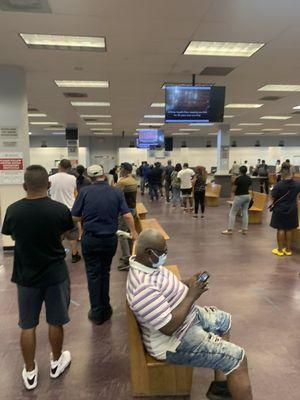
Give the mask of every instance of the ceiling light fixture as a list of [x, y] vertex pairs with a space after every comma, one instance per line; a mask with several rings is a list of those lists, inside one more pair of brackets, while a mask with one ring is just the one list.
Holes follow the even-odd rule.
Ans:
[[237, 125], [241, 126], [260, 126], [264, 124], [262, 123], [241, 123]]
[[300, 124], [298, 123], [288, 123], [290, 124], [285, 124], [285, 126], [300, 126]]
[[196, 129], [190, 128], [188, 128], [184, 129], [186, 128], [182, 128], [178, 130], [180, 131], [184, 131], [189, 132], [187, 131], [191, 132], [194, 131], [195, 132], [199, 132], [202, 130], [195, 128]]
[[250, 132], [247, 132], [243, 134], [246, 135], [263, 135], [263, 132], [255, 132], [257, 133], [253, 132], [255, 133]]
[[279, 133], [279, 135], [296, 135], [299, 133], [291, 132], [282, 132], [284, 133]]
[[49, 121], [42, 122], [38, 121], [40, 122], [33, 121], [31, 122], [30, 120], [30, 124], [33, 125], [59, 125], [59, 123], [57, 122], [47, 122]]
[[264, 43], [249, 43], [227, 42], [221, 42], [199, 41], [191, 41], [188, 46], [184, 52], [185, 55], [219, 56], [238, 57], [250, 57], [254, 54], [266, 44]]
[[148, 118], [159, 119], [164, 119], [165, 117], [165, 115], [144, 115], [144, 118]]
[[268, 84], [258, 89], [258, 91], [267, 91], [292, 92], [299, 92], [300, 90], [300, 85], [290, 85], [272, 84]]
[[174, 132], [176, 133], [172, 133], [172, 136], [186, 136], [191, 134], [187, 132]]
[[262, 131], [267, 132], [273, 132], [280, 131], [283, 129], [277, 128], [268, 128], [270, 129], [266, 128], [264, 129], [262, 129]]
[[94, 135], [100, 135], [105, 136], [103, 135], [110, 136], [114, 134], [111, 132], [93, 132]]
[[25, 43], [29, 48], [39, 49], [60, 50], [99, 51], [106, 51], [106, 43], [104, 37], [94, 37], [76, 36], [54, 35], [30, 34], [20, 33], [21, 37]]
[[165, 103], [152, 103], [150, 106], [153, 108], [165, 108]]
[[236, 116], [232, 115], [224, 115], [225, 120], [227, 118], [233, 118]]
[[112, 123], [110, 122], [88, 122], [85, 124], [90, 126], [95, 125], [103, 125], [101, 126], [108, 125], [112, 125]]
[[110, 107], [110, 103], [108, 102], [91, 102], [85, 101], [87, 102], [75, 101], [71, 101], [71, 105], [75, 107]]
[[79, 116], [82, 118], [110, 118], [113, 116], [109, 115], [105, 115], [89, 114], [83, 114]]
[[32, 135], [32, 132], [28, 132], [28, 135]]
[[47, 117], [47, 115], [43, 113], [29, 113], [28, 116], [29, 118], [36, 117]]
[[213, 123], [192, 123], [188, 125], [191, 126], [197, 126], [201, 127], [199, 126], [204, 127], [212, 126], [215, 124]]
[[59, 87], [68, 88], [108, 88], [109, 86], [109, 82], [107, 81], [91, 81], [71, 80], [54, 80], [55, 84]]
[[163, 123], [158, 123], [149, 122], [145, 123], [139, 123], [139, 126], [158, 126], [156, 127], [160, 126], [162, 126], [165, 124]]
[[262, 116], [264, 117], [260, 117], [260, 119], [267, 120], [287, 120], [293, 117], [289, 116]]
[[240, 128], [232, 128], [229, 130], [233, 132], [234, 131], [242, 131], [242, 129]]
[[244, 108], [246, 109], [259, 108], [263, 106], [263, 104], [247, 103], [231, 103], [227, 105], [226, 104], [225, 108]]
[[108, 131], [112, 131], [112, 128], [90, 128], [91, 131], [105, 131], [103, 132]]

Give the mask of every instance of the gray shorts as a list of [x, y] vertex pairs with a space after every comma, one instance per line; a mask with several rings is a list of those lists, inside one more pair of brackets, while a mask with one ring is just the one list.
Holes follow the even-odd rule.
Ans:
[[35, 327], [39, 324], [39, 318], [43, 302], [45, 302], [46, 314], [46, 320], [49, 325], [61, 326], [69, 322], [68, 310], [70, 302], [70, 281], [68, 279], [63, 282], [55, 285], [44, 288], [26, 287], [18, 285], [19, 322], [19, 326], [23, 329], [31, 329]]
[[79, 236], [79, 231], [77, 225], [77, 223], [75, 223], [75, 227], [71, 230], [65, 233], [65, 238], [70, 241], [73, 241], [78, 240]]

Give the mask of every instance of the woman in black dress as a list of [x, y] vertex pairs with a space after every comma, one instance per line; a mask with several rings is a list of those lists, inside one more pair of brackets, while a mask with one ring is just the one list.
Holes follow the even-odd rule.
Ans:
[[270, 226], [277, 229], [277, 236], [278, 248], [273, 249], [272, 253], [278, 256], [291, 256], [292, 254], [291, 250], [292, 232], [294, 229], [298, 228], [299, 223], [298, 218], [298, 214], [297, 199], [300, 192], [300, 182], [295, 181], [292, 177], [289, 163], [282, 163], [281, 176], [282, 180], [276, 184], [271, 193], [273, 200], [275, 203], [271, 220]]

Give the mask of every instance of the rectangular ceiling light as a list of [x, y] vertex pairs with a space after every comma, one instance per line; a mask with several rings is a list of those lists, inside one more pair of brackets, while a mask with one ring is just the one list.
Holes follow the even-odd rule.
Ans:
[[262, 116], [264, 117], [260, 117], [260, 119], [267, 120], [287, 120], [293, 117], [289, 116]]
[[30, 118], [35, 117], [47, 117], [47, 115], [43, 113], [30, 113], [29, 112], [28, 117], [32, 117]]
[[236, 116], [232, 115], [224, 115], [224, 118], [233, 118]]
[[61, 136], [65, 135], [65, 132], [52, 132], [52, 135], [57, 135]]
[[255, 132], [257, 133], [253, 132], [255, 133], [249, 132], [243, 133], [246, 135], [263, 135], [263, 132]]
[[279, 135], [296, 135], [299, 133], [289, 132], [282, 132], [284, 133], [279, 133]]
[[106, 51], [106, 43], [104, 37], [93, 37], [75, 36], [53, 35], [34, 34], [30, 34], [20, 33], [21, 37], [25, 43], [29, 48], [37, 49], [60, 50], [98, 51]]
[[105, 115], [89, 114], [83, 114], [79, 116], [82, 118], [110, 118], [113, 116], [109, 115]]
[[237, 125], [241, 126], [260, 126], [264, 124], [262, 123], [241, 123]]
[[176, 132], [171, 134], [173, 135], [171, 136], [186, 136], [191, 134], [188, 132]]
[[216, 56], [241, 57], [250, 57], [254, 54], [266, 44], [264, 43], [247, 43], [225, 42], [220, 42], [198, 41], [191, 41], [183, 54], [188, 55]]
[[109, 82], [107, 81], [90, 81], [72, 80], [56, 80], [54, 81], [58, 87], [69, 88], [108, 88], [109, 86]]
[[94, 135], [108, 136], [112, 136], [113, 134], [113, 132], [93, 132]]
[[298, 123], [288, 123], [290, 124], [285, 124], [285, 126], [300, 126], [300, 124]]
[[110, 103], [108, 102], [97, 102], [79, 101], [71, 101], [71, 105], [75, 107], [110, 107]]
[[270, 129], [266, 128], [264, 129], [262, 129], [262, 131], [267, 132], [275, 132], [280, 131], [283, 129], [277, 128], [268, 128]]
[[139, 126], [158, 126], [156, 127], [160, 126], [162, 126], [165, 124], [163, 123], [158, 123], [149, 122], [145, 123], [139, 123]]
[[216, 132], [212, 132], [207, 134], [210, 136], [216, 136], [219, 134]]
[[229, 130], [233, 132], [234, 131], [242, 131], [242, 129], [240, 128], [232, 128]]
[[165, 115], [144, 115], [144, 118], [148, 118], [159, 119], [164, 119], [165, 117]]
[[165, 108], [165, 103], [152, 103], [151, 106], [153, 108]]
[[86, 125], [92, 125], [90, 126], [95, 125], [102, 125], [100, 126], [108, 125], [112, 125], [112, 123], [110, 122], [87, 122]]
[[59, 123], [57, 122], [30, 122], [31, 125], [59, 125]]
[[212, 126], [215, 124], [213, 123], [192, 123], [188, 125], [191, 126], [197, 126], [201, 127], [199, 126], [204, 127]]
[[190, 132], [194, 131], [195, 132], [200, 132], [200, 129], [194, 128], [196, 129], [191, 128], [188, 128], [184, 129], [186, 128], [182, 128], [180, 129], [179, 130], [179, 131], [183, 131]]
[[300, 105], [293, 107], [294, 110], [300, 110]]
[[90, 128], [91, 131], [105, 131], [103, 132], [108, 131], [112, 131], [112, 128]]
[[263, 106], [263, 104], [247, 103], [232, 103], [227, 105], [226, 104], [225, 108], [244, 108], [246, 109], [259, 108]]
[[292, 92], [299, 92], [300, 90], [300, 85], [294, 85], [268, 84], [258, 89], [258, 91], [267, 91]]

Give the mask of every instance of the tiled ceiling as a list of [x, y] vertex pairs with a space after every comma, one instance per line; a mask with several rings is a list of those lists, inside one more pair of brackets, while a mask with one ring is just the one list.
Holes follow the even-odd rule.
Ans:
[[[260, 109], [226, 109], [226, 113], [235, 116], [225, 120], [233, 128], [239, 128], [239, 124], [263, 122], [257, 131], [279, 128], [286, 132], [292, 131], [285, 123], [300, 123], [300, 113], [293, 113], [293, 107], [300, 104], [300, 93], [282, 92], [257, 92], [259, 88], [267, 84], [300, 84], [300, 27], [299, 23], [300, 1], [290, 0], [283, 1], [275, 0], [165, 0], [161, 1], [137, 0], [63, 0], [41, 1], [43, 7], [49, 6], [48, 12], [4, 11], [3, 4], [8, 2], [0, 1], [0, 63], [23, 66], [27, 73], [28, 99], [30, 108], [46, 114], [48, 121], [56, 121], [65, 126], [72, 123], [78, 124], [80, 135], [94, 135], [80, 114], [107, 114], [113, 118], [95, 118], [95, 122], [112, 122], [114, 135], [121, 135], [122, 131], [127, 135], [133, 135], [141, 122], [146, 122], [144, 115], [163, 114], [163, 109], [149, 108], [152, 102], [164, 102], [164, 91], [162, 87], [164, 82], [183, 83], [192, 82], [192, 74], [197, 74], [196, 83], [213, 83], [226, 86], [226, 103], [265, 103]], [[27, 48], [18, 33], [33, 33], [78, 36], [106, 37], [107, 52], [39, 50]], [[182, 55], [191, 40], [208, 41], [267, 43], [264, 47], [250, 58], [230, 57], [192, 56]], [[100, 89], [94, 88], [69, 89], [56, 87], [54, 80], [94, 80], [109, 81], [109, 88]], [[111, 102], [111, 107], [72, 107], [70, 102], [78, 93], [84, 93], [88, 96], [79, 101]], [[260, 120], [263, 115], [292, 115], [288, 121]], [[229, 73], [223, 76], [199, 73], [209, 67], [221, 71], [228, 68]], [[51, 135], [51, 131], [45, 131], [44, 126], [30, 125], [33, 134]], [[169, 135], [188, 125], [164, 125], [165, 134]], [[201, 128], [200, 132], [189, 132], [194, 136], [216, 132], [217, 126]], [[249, 127], [243, 126], [234, 135], [240, 135], [249, 132]], [[279, 97], [261, 100], [262, 96], [273, 96]], [[74, 96], [64, 96], [65, 92], [72, 92]]]

